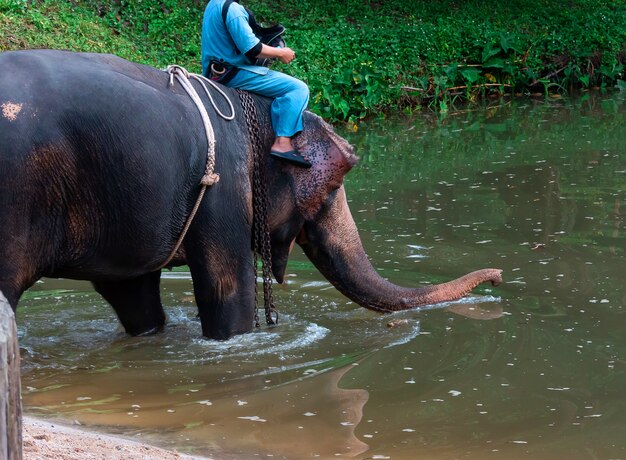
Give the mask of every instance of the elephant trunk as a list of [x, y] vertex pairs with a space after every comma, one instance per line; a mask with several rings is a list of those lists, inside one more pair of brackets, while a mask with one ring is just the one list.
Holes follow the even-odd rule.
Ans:
[[362, 246], [357, 229], [348, 207], [343, 187], [339, 187], [330, 198], [314, 221], [307, 221], [297, 241], [309, 258], [326, 278], [342, 293], [363, 307], [382, 312], [389, 312], [409, 309], [426, 305], [455, 300], [464, 296], [479, 284], [489, 281], [495, 286], [501, 282], [501, 269], [486, 269], [475, 271], [449, 282], [417, 288], [404, 288], [389, 282], [381, 277], [372, 266]]

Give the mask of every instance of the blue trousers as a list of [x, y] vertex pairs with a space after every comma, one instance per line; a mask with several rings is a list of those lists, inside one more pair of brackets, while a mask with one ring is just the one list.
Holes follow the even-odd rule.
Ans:
[[273, 128], [276, 136], [282, 136], [291, 137], [303, 129], [302, 115], [307, 106], [309, 99], [309, 89], [305, 83], [295, 78], [280, 72], [270, 70], [264, 76], [241, 68], [236, 75], [226, 86], [245, 90], [274, 99], [271, 105], [271, 116]]

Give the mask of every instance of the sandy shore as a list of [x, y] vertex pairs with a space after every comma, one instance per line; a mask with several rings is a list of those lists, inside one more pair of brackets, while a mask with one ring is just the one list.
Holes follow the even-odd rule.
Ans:
[[64, 460], [100, 459], [141, 460], [155, 459], [164, 460], [193, 460], [206, 459], [206, 457], [196, 457], [162, 449], [119, 437], [94, 432], [40, 420], [32, 417], [23, 417], [23, 456], [25, 460], [45, 459]]

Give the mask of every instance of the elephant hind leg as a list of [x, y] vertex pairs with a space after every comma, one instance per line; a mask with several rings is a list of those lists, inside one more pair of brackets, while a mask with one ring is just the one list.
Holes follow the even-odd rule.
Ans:
[[160, 271], [158, 271], [127, 280], [120, 280], [94, 281], [93, 284], [97, 292], [101, 294], [112, 306], [127, 333], [133, 336], [158, 332], [162, 329], [165, 323], [165, 314], [162, 307], [159, 290], [160, 282]]
[[12, 284], [0, 282], [0, 299], [5, 299], [15, 313], [17, 305], [21, 292], [14, 288], [13, 288]]
[[[0, 290], [15, 313], [18, 302], [24, 291], [34, 285], [39, 276], [34, 274], [32, 269], [22, 268], [29, 266], [21, 259], [12, 259], [9, 267], [0, 264]], [[2, 259], [0, 254], [0, 261]]]

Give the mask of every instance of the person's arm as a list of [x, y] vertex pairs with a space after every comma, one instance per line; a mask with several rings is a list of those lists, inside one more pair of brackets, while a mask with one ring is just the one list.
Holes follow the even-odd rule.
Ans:
[[287, 47], [281, 48], [274, 47], [262, 44], [261, 52], [254, 57], [261, 58], [275, 58], [286, 64], [288, 64], [295, 59], [295, 53], [292, 49]]
[[239, 4], [233, 3], [229, 9], [226, 27], [237, 47], [252, 63], [255, 58], [275, 58], [286, 64], [290, 63], [295, 57], [295, 52], [288, 47], [282, 48], [273, 47], [263, 44], [254, 34], [248, 23], [245, 11]]

